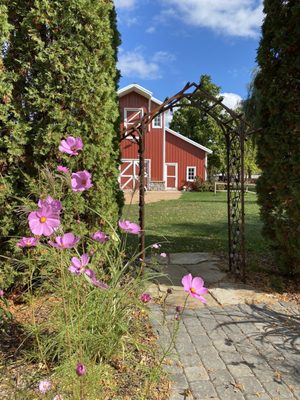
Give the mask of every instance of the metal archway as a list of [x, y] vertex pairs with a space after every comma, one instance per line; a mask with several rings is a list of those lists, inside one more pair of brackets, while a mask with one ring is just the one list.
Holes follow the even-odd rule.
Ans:
[[[223, 131], [226, 143], [227, 155], [227, 184], [228, 228], [229, 270], [237, 276], [239, 276], [245, 281], [246, 266], [245, 253], [245, 220], [244, 197], [245, 192], [244, 181], [244, 144], [247, 137], [256, 132], [243, 118], [242, 114], [239, 114], [229, 108], [222, 103], [222, 99], [213, 96], [202, 88], [201, 83], [197, 84], [193, 82], [185, 85], [183, 89], [173, 96], [165, 99], [165, 101], [151, 112], [147, 113], [140, 119], [136, 121], [129, 127], [124, 127], [121, 132], [121, 140], [125, 139], [129, 136], [137, 143], [139, 155], [139, 221], [141, 228], [141, 232], [139, 240], [139, 248], [143, 261], [145, 256], [145, 191], [144, 184], [145, 164], [144, 162], [145, 142], [144, 138], [153, 119], [160, 114], [172, 109], [182, 107], [179, 102], [183, 99], [188, 99], [188, 104], [184, 106], [197, 108], [209, 115], [216, 121]], [[207, 100], [209, 105], [203, 103], [203, 100]], [[218, 112], [221, 106], [223, 113]]]

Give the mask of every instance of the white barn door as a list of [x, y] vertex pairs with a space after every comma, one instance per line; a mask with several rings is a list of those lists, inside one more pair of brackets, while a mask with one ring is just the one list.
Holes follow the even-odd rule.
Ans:
[[[139, 181], [139, 160], [121, 160], [122, 163], [120, 167], [120, 174], [119, 178], [120, 188], [123, 190], [134, 190], [138, 189]], [[145, 160], [145, 186], [147, 189], [150, 181], [150, 160]]]

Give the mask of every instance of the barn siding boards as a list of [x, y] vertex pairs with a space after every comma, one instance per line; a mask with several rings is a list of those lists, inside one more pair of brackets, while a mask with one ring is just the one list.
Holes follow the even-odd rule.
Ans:
[[[155, 127], [152, 121], [148, 126], [148, 130], [145, 136], [145, 159], [149, 161], [147, 165], [149, 176], [147, 181], [148, 189], [156, 187], [181, 190], [187, 179], [187, 166], [196, 166], [196, 175], [205, 180], [206, 176], [205, 168], [206, 154], [212, 151], [200, 145], [165, 127], [165, 115], [161, 113], [162, 122], [161, 127]], [[124, 88], [119, 90], [119, 98], [121, 117], [121, 130], [124, 126], [125, 110], [141, 109], [143, 115], [156, 109], [161, 102], [153, 97], [151, 92], [135, 83]], [[139, 159], [138, 150], [138, 145], [133, 141], [128, 138], [121, 141], [120, 147], [121, 151], [121, 158], [127, 166], [129, 162]], [[176, 180], [170, 178], [172, 169], [171, 164], [176, 164], [176, 169], [177, 173]], [[122, 171], [126, 168], [123, 164], [120, 168], [121, 173], [120, 180], [121, 187], [124, 179], [129, 177], [122, 177]], [[129, 167], [126, 171], [130, 171]], [[131, 188], [129, 184], [127, 188]]]
[[186, 175], [187, 173], [187, 167], [196, 166], [196, 176], [198, 176], [204, 180], [205, 178], [205, 151], [204, 151], [181, 139], [166, 131], [166, 163], [178, 163], [178, 189], [182, 189], [182, 187], [185, 183], [187, 179]]

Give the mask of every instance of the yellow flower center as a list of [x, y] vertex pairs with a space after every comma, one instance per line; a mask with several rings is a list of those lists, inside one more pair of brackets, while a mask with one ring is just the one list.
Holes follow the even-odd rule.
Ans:
[[27, 241], [26, 244], [27, 246], [31, 246], [31, 242]]
[[42, 216], [40, 219], [41, 224], [42, 223], [45, 223], [47, 219], [46, 217]]
[[191, 293], [195, 294], [196, 293], [196, 289], [194, 288], [192, 288], [190, 289]]

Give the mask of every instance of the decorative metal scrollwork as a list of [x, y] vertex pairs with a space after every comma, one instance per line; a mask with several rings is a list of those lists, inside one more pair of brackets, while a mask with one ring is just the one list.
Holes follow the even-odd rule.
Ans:
[[[213, 96], [202, 88], [201, 84], [191, 83], [187, 83], [183, 89], [172, 97], [166, 99], [163, 103], [150, 113], [146, 113], [141, 119], [137, 121], [129, 127], [124, 127], [121, 133], [121, 141], [128, 136], [134, 136], [138, 135], [136, 142], [138, 145], [140, 170], [139, 199], [139, 218], [142, 229], [140, 237], [140, 250], [142, 259], [144, 259], [145, 253], [144, 210], [144, 197], [145, 193], [144, 182], [144, 136], [148, 130], [148, 126], [153, 120], [157, 116], [176, 107], [181, 107], [180, 101], [183, 99], [189, 99], [189, 106], [197, 108], [209, 115], [216, 121], [223, 131], [226, 142], [227, 154], [227, 193], [228, 215], [229, 270], [236, 275], [241, 277], [245, 281], [245, 223], [244, 218], [245, 214], [244, 209], [244, 142], [247, 136], [257, 131], [253, 130], [249, 124], [244, 121], [243, 116], [230, 109], [222, 103], [222, 99]], [[219, 113], [220, 106], [224, 112]]]

